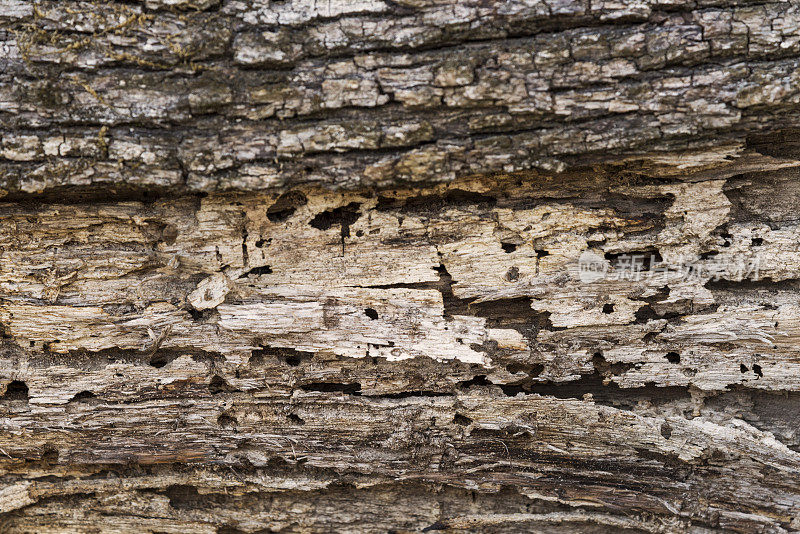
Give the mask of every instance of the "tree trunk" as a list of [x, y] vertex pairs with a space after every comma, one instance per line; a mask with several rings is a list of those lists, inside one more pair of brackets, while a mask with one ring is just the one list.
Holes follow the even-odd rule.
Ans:
[[795, 3], [722, 0], [620, 2], [496, 0], [167, 0], [35, 3], [0, 0], [0, 492], [1, 532], [247, 533], [262, 532], [784, 532], [800, 529], [800, 230], [800, 135], [800, 7]]

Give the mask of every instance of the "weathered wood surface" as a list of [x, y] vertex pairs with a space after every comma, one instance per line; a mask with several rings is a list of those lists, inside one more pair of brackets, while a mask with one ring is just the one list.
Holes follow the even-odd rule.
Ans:
[[[800, 8], [795, 2], [698, 2], [286, 1], [0, 2], [0, 511], [2, 532], [539, 532], [783, 532], [800, 530], [800, 258], [797, 82]], [[609, 272], [589, 281], [580, 269], [587, 252]], [[644, 257], [643, 273], [625, 278], [621, 258]]]
[[393, 186], [399, 182], [446, 181], [470, 173], [510, 172], [535, 168], [558, 171], [569, 165], [636, 155], [647, 163], [674, 164], [675, 154], [652, 154], [686, 147], [713, 148], [706, 165], [748, 151], [747, 135], [799, 124], [797, 70], [799, 6], [794, 2], [640, 0], [635, 2], [448, 0], [215, 1], [157, 0], [118, 2], [35, 2], [4, 0], [0, 5], [0, 127], [3, 189], [10, 193], [32, 193], [72, 186], [122, 185], [150, 190], [206, 191], [235, 188], [251, 190], [310, 183], [334, 186]]

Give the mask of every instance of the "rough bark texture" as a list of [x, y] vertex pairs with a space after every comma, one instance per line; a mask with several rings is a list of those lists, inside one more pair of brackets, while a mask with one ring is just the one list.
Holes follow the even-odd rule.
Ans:
[[[31, 2], [0, 0], [0, 530], [4, 532], [239, 533], [270, 532], [786, 532], [800, 529], [800, 169], [800, 6], [794, 2], [698, 1], [374, 0]], [[625, 271], [620, 258], [644, 257], [641, 276], [583, 279], [579, 264], [588, 252], [613, 274]]]

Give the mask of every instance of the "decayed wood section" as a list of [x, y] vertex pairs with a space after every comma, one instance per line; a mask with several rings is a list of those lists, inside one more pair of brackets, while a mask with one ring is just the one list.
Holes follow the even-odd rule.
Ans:
[[[786, 532], [800, 529], [800, 185], [798, 68], [800, 8], [797, 3], [720, 0], [630, 2], [435, 0], [25, 2], [0, 0], [0, 531], [5, 532], [162, 532], [223, 534], [267, 532]], [[636, 276], [620, 276], [630, 256], [643, 259]], [[603, 274], [585, 277], [587, 256]]]

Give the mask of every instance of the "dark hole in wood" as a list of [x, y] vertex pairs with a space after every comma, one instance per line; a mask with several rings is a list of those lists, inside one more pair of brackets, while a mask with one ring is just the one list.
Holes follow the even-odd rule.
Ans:
[[461, 426], [467, 426], [471, 424], [473, 422], [472, 419], [461, 414], [456, 413], [453, 422]]
[[29, 391], [27, 386], [23, 381], [14, 380], [9, 383], [3, 396], [3, 400], [28, 401], [29, 397]]
[[72, 397], [71, 401], [79, 402], [94, 398], [97, 396], [91, 391], [86, 390], [78, 393]]
[[239, 278], [243, 278], [249, 275], [265, 275], [270, 274], [273, 272], [270, 266], [262, 266], [260, 267], [256, 267], [250, 270]]
[[285, 363], [290, 366], [294, 367], [299, 366], [302, 360], [303, 359], [299, 356], [293, 355], [289, 355], [285, 357]]
[[165, 493], [169, 500], [170, 506], [177, 509], [183, 509], [202, 508], [206, 500], [198, 492], [196, 487], [187, 485], [172, 485], [167, 488]]
[[165, 366], [170, 360], [165, 354], [161, 353], [156, 353], [150, 358], [149, 365], [156, 368], [161, 368]]
[[332, 393], [337, 392], [354, 395], [360, 395], [361, 385], [360, 383], [347, 384], [341, 383], [326, 383], [312, 383], [301, 386], [301, 389], [305, 391], [326, 392]]
[[336, 225], [341, 225], [341, 237], [350, 237], [349, 227], [358, 220], [361, 215], [359, 211], [360, 203], [352, 202], [347, 205], [339, 207], [331, 210], [327, 210], [316, 215], [309, 223], [311, 227], [321, 230], [327, 230]]
[[514, 266], [509, 269], [505, 276], [506, 280], [511, 281], [516, 281], [520, 278], [520, 273], [518, 267]]
[[[295, 213], [297, 208], [307, 203], [307, 198], [302, 193], [295, 191], [290, 191], [281, 195], [272, 206], [267, 209], [267, 217], [272, 222], [284, 222]], [[260, 246], [257, 242], [256, 246]]]
[[217, 394], [221, 393], [235, 391], [223, 378], [218, 375], [214, 375], [209, 383], [208, 387], [210, 394]]
[[290, 414], [286, 417], [293, 423], [299, 425], [303, 425], [305, 424], [305, 420], [295, 414]]

